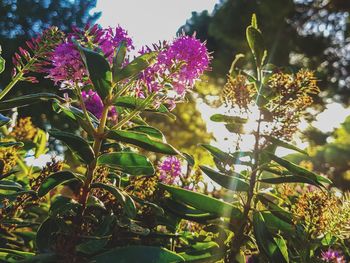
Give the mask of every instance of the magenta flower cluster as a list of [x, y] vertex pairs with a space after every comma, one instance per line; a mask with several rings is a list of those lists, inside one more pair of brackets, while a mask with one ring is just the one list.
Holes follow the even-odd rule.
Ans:
[[332, 249], [328, 249], [327, 251], [322, 252], [321, 256], [323, 261], [325, 262], [334, 263], [345, 263], [345, 261], [344, 257], [341, 253], [337, 251]]
[[71, 87], [76, 84], [80, 85], [84, 83], [84, 79], [86, 79], [87, 71], [80, 56], [79, 52], [73, 43], [68, 42], [64, 42], [57, 47], [54, 51], [51, 58], [52, 62], [52, 66], [49, 70], [48, 77], [53, 80], [56, 85], [59, 84], [64, 87]]
[[[97, 93], [90, 89], [89, 91], [82, 91], [82, 97], [85, 105], [88, 111], [92, 113], [95, 117], [100, 118], [101, 118], [103, 109], [103, 103], [101, 99]], [[115, 107], [111, 107], [109, 111], [108, 116], [109, 119], [113, 121], [117, 121], [117, 119], [118, 115]]]
[[156, 63], [149, 67], [141, 74], [139, 85], [145, 85], [149, 93], [150, 92], [156, 92], [164, 88], [165, 84], [169, 84], [178, 96], [183, 96], [187, 90], [193, 87], [194, 83], [203, 73], [203, 72], [209, 68], [210, 57], [205, 45], [193, 36], [180, 36], [162, 50], [158, 55]]
[[179, 159], [177, 157], [173, 156], [169, 156], [160, 163], [158, 167], [160, 173], [159, 178], [161, 181], [167, 184], [172, 184], [176, 182], [180, 179], [181, 173], [181, 163]]
[[119, 26], [113, 29], [109, 28], [104, 29], [99, 27], [97, 24], [92, 27], [84, 30], [74, 28], [74, 33], [68, 35], [68, 38], [55, 49], [51, 57], [52, 66], [48, 71], [48, 77], [53, 80], [55, 84], [59, 84], [65, 87], [70, 87], [74, 85], [83, 85], [89, 83], [87, 71], [85, 68], [79, 52], [73, 41], [74, 40], [80, 43], [84, 47], [91, 47], [91, 45], [97, 50], [101, 50], [109, 62], [112, 63], [114, 53], [117, 48], [123, 42], [126, 44], [128, 51], [134, 48], [130, 37], [128, 37], [127, 32]]

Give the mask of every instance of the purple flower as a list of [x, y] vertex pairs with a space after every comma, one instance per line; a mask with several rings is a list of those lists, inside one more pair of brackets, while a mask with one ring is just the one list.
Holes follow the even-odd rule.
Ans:
[[[192, 88], [195, 82], [209, 67], [210, 56], [204, 44], [194, 37], [186, 36], [180, 36], [170, 44], [166, 44], [164, 48], [159, 52], [156, 63], [144, 70], [140, 78], [140, 86], [145, 85], [149, 93], [150, 92], [157, 92], [164, 88], [166, 83], [173, 90], [174, 90], [178, 96], [183, 97], [187, 90]], [[142, 53], [149, 51], [149, 48], [139, 51]]]
[[85, 68], [79, 52], [73, 43], [65, 42], [56, 47], [53, 53], [51, 58], [52, 62], [52, 67], [48, 71], [49, 75], [47, 76], [55, 82], [55, 84], [59, 83], [65, 86], [73, 86], [75, 83], [80, 84], [84, 83], [84, 79], [87, 75], [87, 72]]
[[110, 28], [103, 29], [96, 25], [92, 27], [87, 26], [84, 30], [76, 28], [73, 28], [73, 33], [69, 34], [65, 42], [56, 47], [51, 57], [52, 65], [48, 72], [49, 73], [48, 77], [53, 80], [56, 84], [60, 84], [63, 86], [71, 87], [76, 84], [83, 85], [88, 83], [88, 74], [79, 52], [72, 40], [79, 42], [83, 47], [96, 50], [100, 50], [110, 63], [112, 62], [115, 51], [123, 41], [126, 43], [127, 49], [129, 51], [134, 48], [132, 44], [132, 40], [128, 36], [126, 31], [119, 26], [114, 29]]
[[329, 249], [326, 251], [322, 252], [321, 257], [322, 255], [322, 259], [324, 262], [339, 263], [345, 263], [345, 259], [344, 258], [341, 254], [341, 253], [335, 250]]
[[[82, 97], [86, 107], [89, 112], [90, 112], [96, 117], [100, 119], [101, 118], [104, 105], [101, 99], [97, 93], [90, 89], [88, 92], [84, 91], [82, 91]], [[113, 121], [117, 121], [117, 119], [118, 115], [115, 107], [111, 107], [108, 114], [109, 119]]]
[[98, 45], [101, 49], [109, 61], [111, 64], [112, 62], [115, 51], [119, 45], [123, 42], [125, 43], [128, 51], [134, 49], [132, 40], [128, 35], [126, 30], [119, 26], [117, 26], [114, 30], [110, 27], [105, 29], [102, 29], [103, 34], [99, 37], [98, 41]]
[[170, 156], [168, 157], [162, 161], [158, 167], [160, 172], [160, 180], [165, 183], [170, 184], [174, 183], [174, 182], [178, 181], [181, 174], [181, 163], [179, 159], [174, 156]]

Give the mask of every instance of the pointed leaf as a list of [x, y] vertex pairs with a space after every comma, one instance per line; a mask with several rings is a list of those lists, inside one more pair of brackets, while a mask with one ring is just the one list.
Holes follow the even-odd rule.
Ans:
[[56, 130], [52, 130], [48, 132], [50, 133], [49, 134], [57, 139], [58, 139], [65, 143], [68, 147], [79, 159], [87, 164], [89, 164], [94, 160], [95, 156], [92, 147], [82, 138], [74, 134], [66, 132]]
[[97, 163], [100, 165], [105, 165], [122, 171], [123, 172], [133, 175], [154, 175], [154, 169], [152, 163], [144, 156], [136, 153], [130, 152], [116, 152], [114, 153], [110, 153], [102, 154], [98, 159]]
[[0, 103], [0, 111], [3, 111], [12, 109], [16, 107], [22, 107], [26, 106], [43, 101], [47, 101], [55, 99], [59, 100], [63, 100], [61, 98], [55, 94], [49, 93], [33, 93], [35, 94], [25, 95], [11, 99], [2, 101]]
[[93, 188], [101, 188], [107, 191], [113, 195], [122, 205], [127, 215], [131, 218], [135, 218], [137, 213], [135, 204], [131, 197], [126, 193], [116, 187], [115, 186], [102, 183], [94, 183], [90, 186]]
[[255, 237], [260, 251], [268, 257], [271, 262], [282, 263], [284, 262], [289, 263], [288, 255], [285, 254], [287, 250], [285, 246], [282, 242], [276, 242], [274, 238], [268, 230], [266, 225], [265, 220], [261, 212], [255, 212], [253, 215], [253, 225]]
[[109, 95], [112, 85], [112, 73], [108, 61], [102, 55], [97, 52], [84, 48], [77, 44], [79, 50], [86, 67], [88, 71], [90, 79], [92, 82], [98, 94], [103, 100]]
[[215, 114], [210, 117], [211, 122], [212, 121], [217, 122], [236, 123], [244, 124], [247, 123], [248, 120], [247, 119], [236, 116], [230, 116], [222, 114]]
[[151, 137], [154, 138], [158, 139], [162, 141], [166, 141], [165, 140], [163, 133], [159, 130], [153, 127], [144, 125], [139, 125], [141, 126], [136, 126], [129, 129], [128, 130], [142, 133], [146, 134]]
[[152, 139], [151, 137], [146, 134], [134, 131], [129, 131], [131, 130], [126, 131], [120, 130], [113, 130], [108, 133], [107, 138], [115, 140], [119, 142], [129, 143], [147, 150], [159, 153], [161, 153], [169, 155], [174, 155], [178, 154], [178, 151], [170, 145], [166, 143], [156, 139]]
[[69, 182], [73, 181], [77, 181], [78, 179], [75, 174], [69, 171], [61, 171], [52, 174], [44, 179], [38, 190], [38, 196], [41, 197], [45, 195], [50, 191], [59, 185]]
[[161, 183], [159, 185], [162, 189], [167, 191], [171, 194], [173, 198], [191, 206], [202, 211], [228, 217], [241, 218], [242, 214], [241, 210], [229, 203], [213, 198], [203, 194], [187, 190], [181, 188], [168, 185]]
[[210, 152], [213, 157], [226, 164], [232, 165], [232, 164], [236, 163], [237, 159], [228, 153], [222, 151], [218, 148], [214, 146], [212, 146], [208, 144], [202, 144], [201, 146], [205, 148], [206, 150]]
[[309, 154], [305, 151], [293, 145], [286, 142], [280, 140], [271, 136], [265, 135], [264, 137], [269, 141], [275, 145], [281, 147], [292, 150], [299, 152], [303, 154], [307, 155]]
[[[135, 109], [140, 107], [143, 103], [144, 99], [139, 98], [135, 97], [123, 96], [115, 99], [114, 104], [116, 106], [132, 109]], [[162, 104], [161, 104], [158, 109], [150, 108], [146, 108], [146, 111], [151, 111], [163, 113], [170, 113], [168, 109]]]
[[235, 191], [248, 191], [249, 189], [249, 184], [241, 178], [244, 176], [237, 177], [233, 175], [229, 176], [222, 173], [216, 171], [208, 167], [200, 165], [201, 170], [210, 178], [217, 183], [223, 187], [230, 190]]
[[299, 166], [294, 164], [271, 153], [267, 152], [264, 152], [274, 161], [285, 168], [293, 174], [293, 175], [298, 176], [304, 177], [313, 181], [319, 184], [320, 185], [322, 185], [322, 183], [332, 184], [332, 181], [325, 177], [321, 176], [318, 175]]
[[120, 81], [129, 78], [133, 77], [138, 74], [149, 66], [154, 58], [157, 56], [157, 52], [150, 52], [152, 53], [147, 53], [137, 57], [127, 65], [118, 72], [115, 77], [116, 77], [116, 81]]
[[264, 41], [261, 33], [258, 29], [253, 26], [249, 26], [246, 30], [246, 35], [249, 46], [253, 54], [256, 61], [257, 66], [261, 67], [263, 65], [266, 55], [266, 50], [264, 46]]

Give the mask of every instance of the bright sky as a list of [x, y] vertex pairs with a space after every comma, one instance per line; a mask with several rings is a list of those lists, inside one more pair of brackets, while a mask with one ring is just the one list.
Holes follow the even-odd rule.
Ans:
[[193, 11], [197, 11], [199, 12], [205, 10], [212, 11], [217, 0], [98, 0], [96, 9], [92, 11], [102, 11], [102, 15], [98, 22], [103, 26], [114, 26], [119, 25], [128, 30], [129, 35], [132, 37], [137, 48], [143, 46], [141, 45], [156, 43], [160, 40], [170, 40], [175, 36], [178, 29], [190, 18]]

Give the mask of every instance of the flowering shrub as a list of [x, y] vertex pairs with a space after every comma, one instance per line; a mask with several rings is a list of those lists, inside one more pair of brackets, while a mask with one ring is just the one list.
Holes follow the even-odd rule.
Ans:
[[[306, 111], [319, 91], [314, 73], [307, 70], [291, 73], [266, 63], [267, 52], [263, 44], [262, 35], [253, 16], [252, 23], [247, 29], [247, 40], [253, 56], [255, 71], [236, 68], [236, 61], [242, 57], [238, 55], [232, 65], [227, 82], [222, 91], [222, 99], [227, 105], [231, 114], [214, 114], [211, 121], [223, 122], [228, 131], [242, 139], [246, 122], [257, 112], [256, 127], [250, 134], [255, 143], [251, 150], [243, 151], [237, 143], [235, 152], [225, 152], [211, 145], [202, 145], [213, 157], [215, 168], [196, 163], [192, 156], [178, 151], [167, 142], [163, 133], [146, 122], [143, 113], [162, 114], [173, 118], [171, 111], [185, 96], [204, 72], [209, 69], [210, 57], [204, 44], [192, 36], [180, 35], [172, 41], [142, 48], [134, 58], [129, 55], [134, 48], [132, 40], [122, 27], [103, 29], [96, 25], [81, 29], [73, 28], [72, 33], [66, 34], [54, 27], [27, 43], [27, 49], [21, 48], [14, 56], [13, 80], [0, 92], [0, 123], [1, 128], [0, 151], [0, 260], [6, 262], [249, 262], [347, 262], [350, 233], [350, 200], [347, 194], [335, 194], [329, 187], [333, 184], [327, 177], [317, 174], [276, 155], [276, 148], [280, 147], [306, 154], [306, 152], [289, 143]], [[61, 131], [51, 127], [47, 132], [34, 126], [29, 117], [20, 119], [6, 117], [7, 111], [16, 107], [22, 107], [49, 100], [59, 116], [67, 117], [80, 126], [77, 132]], [[58, 90], [57, 94], [45, 93], [34, 93], [11, 99], [3, 99], [18, 81], [37, 81], [31, 73], [40, 73], [51, 79]], [[41, 168], [32, 163], [47, 155], [49, 137], [66, 146], [65, 158], [54, 157]], [[213, 191], [208, 187], [210, 179], [216, 183]], [[75, 158], [72, 162], [67, 161], [70, 154]], [[0, 73], [5, 64], [0, 60]]]

